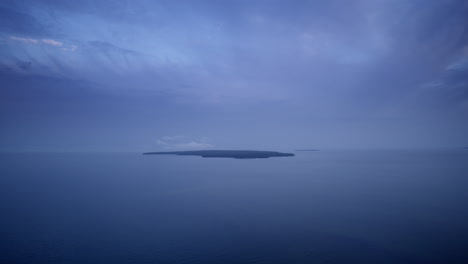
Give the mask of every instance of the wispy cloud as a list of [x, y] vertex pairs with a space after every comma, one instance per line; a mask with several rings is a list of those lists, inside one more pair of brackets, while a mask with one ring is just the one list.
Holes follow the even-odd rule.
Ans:
[[9, 37], [10, 40], [22, 42], [27, 43], [38, 44], [40, 41], [41, 40], [29, 38], [24, 38], [12, 36]]
[[42, 41], [41, 39], [42, 43], [48, 44], [54, 46], [61, 46], [64, 44], [60, 42], [52, 39], [42, 39]]
[[14, 41], [29, 44], [35, 44], [37, 45], [42, 44], [56, 47], [60, 47], [63, 50], [70, 51], [74, 51], [78, 49], [78, 46], [74, 45], [65, 45], [64, 43], [57, 40], [42, 38], [44, 39], [28, 38], [14, 36], [10, 36], [8, 39], [12, 41]]

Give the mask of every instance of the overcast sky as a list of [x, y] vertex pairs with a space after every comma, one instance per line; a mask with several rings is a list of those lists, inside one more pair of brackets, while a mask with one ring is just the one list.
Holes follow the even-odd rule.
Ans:
[[50, 0], [0, 1], [0, 151], [144, 151], [174, 149], [239, 149], [292, 150], [300, 148], [427, 148], [468, 146], [468, 0], [348, 0], [296, 1], [225, 0], [154, 1], [106, 0], [102, 1]]

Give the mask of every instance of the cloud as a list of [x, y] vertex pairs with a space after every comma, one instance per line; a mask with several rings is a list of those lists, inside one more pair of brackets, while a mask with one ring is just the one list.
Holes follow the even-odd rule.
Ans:
[[[64, 51], [77, 51], [78, 45], [67, 45], [65, 39], [79, 43], [80, 50], [71, 56], [49, 52], [45, 57], [44, 50], [19, 45], [11, 48], [16, 58], [55, 70], [51, 74], [64, 75], [99, 83], [109, 91], [121, 89], [132, 89], [144, 92], [167, 94], [175, 101], [209, 103], [213, 104], [297, 100], [312, 100], [314, 105], [332, 106], [335, 102], [324, 103], [328, 98], [349, 97], [347, 105], [357, 104], [361, 106], [360, 100], [369, 95], [377, 107], [388, 101], [398, 100], [427, 80], [428, 72], [446, 59], [445, 48], [458, 49], [458, 43], [466, 39], [465, 27], [466, 21], [460, 1], [448, 0], [436, 5], [420, 0], [408, 1], [355, 1], [344, 10], [337, 8], [343, 4], [340, 0], [299, 2], [294, 4], [278, 3], [272, 6], [265, 1], [235, 1], [228, 4], [202, 0], [194, 8], [182, 3], [159, 4], [150, 1], [128, 7], [125, 1], [40, 1], [32, 6], [33, 1], [25, 1], [28, 8], [17, 8], [18, 12], [29, 12], [29, 16], [40, 18], [56, 35], [43, 35], [9, 32], [17, 42], [58, 47]], [[54, 17], [48, 17], [42, 10], [50, 10]], [[440, 26], [431, 26], [433, 21], [441, 21]], [[428, 48], [419, 47], [423, 41]], [[166, 9], [175, 11], [170, 16]]]
[[46, 44], [48, 44], [54, 46], [61, 46], [64, 44], [60, 42], [52, 39], [42, 39], [41, 41]]
[[9, 37], [10, 40], [22, 42], [27, 43], [38, 44], [40, 41], [41, 40], [29, 38], [24, 38], [12, 36]]
[[465, 103], [468, 99], [468, 56], [462, 56], [459, 60], [452, 64], [448, 66], [446, 70], [442, 75], [440, 79], [436, 80], [433, 84], [434, 87], [441, 89], [449, 100], [453, 102], [461, 102]]
[[191, 140], [187, 141], [186, 137], [180, 136], [166, 136], [162, 138], [157, 140], [156, 143], [161, 146], [166, 150], [196, 150], [211, 149], [215, 146], [206, 142], [207, 138], [202, 138], [201, 140], [197, 141]]
[[[9, 39], [15, 41], [32, 44], [46, 44], [48, 45], [60, 47], [63, 46], [63, 43], [56, 40], [50, 39], [43, 39], [25, 38], [13, 36], [10, 36]], [[75, 47], [77, 46], [72, 45]]]
[[447, 110], [461, 110], [464, 114], [468, 113], [468, 55], [461, 55], [458, 59], [451, 63], [440, 73], [434, 79], [419, 86], [415, 92], [408, 97], [408, 104], [421, 109], [427, 112], [441, 112]]

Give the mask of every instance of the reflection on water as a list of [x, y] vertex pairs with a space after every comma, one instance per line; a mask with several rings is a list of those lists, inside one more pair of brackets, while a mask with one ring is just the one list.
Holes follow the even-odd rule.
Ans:
[[468, 243], [468, 194], [465, 190], [468, 183], [468, 151], [436, 150], [390, 151], [337, 151], [297, 152], [295, 157], [286, 159], [243, 160], [172, 156], [143, 156], [138, 153], [112, 154], [62, 153], [20, 153], [0, 154], [0, 207], [3, 216], [0, 227], [1, 247], [5, 250], [0, 257], [1, 263], [462, 263], [468, 256], [465, 250]]

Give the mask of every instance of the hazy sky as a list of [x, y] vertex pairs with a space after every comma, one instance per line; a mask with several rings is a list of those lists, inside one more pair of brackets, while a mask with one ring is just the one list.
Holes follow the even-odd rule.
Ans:
[[142, 151], [197, 148], [287, 150], [302, 148], [340, 148], [461, 147], [468, 146], [468, 0], [348, 0], [294, 1], [225, 0], [152, 1], [111, 0], [107, 1], [45, 0], [16, 1], [0, 0], [0, 151]]

